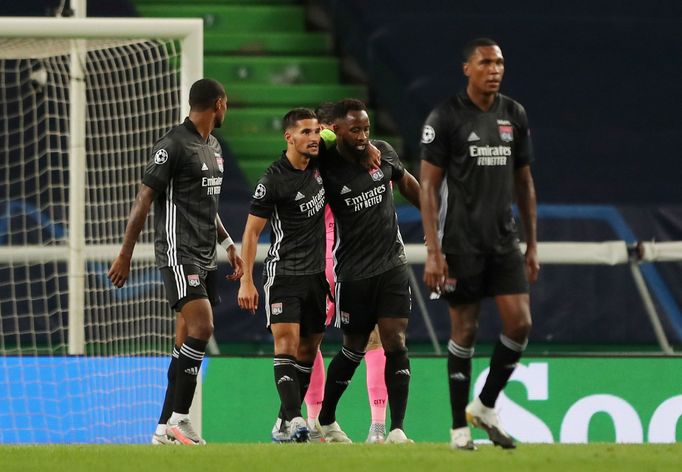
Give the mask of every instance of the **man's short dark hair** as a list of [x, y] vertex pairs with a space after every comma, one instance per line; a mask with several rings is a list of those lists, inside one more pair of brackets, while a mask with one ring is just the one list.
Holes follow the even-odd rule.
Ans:
[[195, 82], [191, 87], [189, 95], [189, 101], [191, 110], [196, 111], [203, 111], [213, 107], [216, 100], [220, 98], [226, 98], [226, 93], [222, 84], [214, 79], [204, 78]]
[[478, 38], [472, 40], [465, 45], [462, 50], [462, 56], [463, 62], [468, 62], [470, 58], [478, 47], [485, 47], [498, 46], [497, 42], [489, 38], [484, 37]]
[[283, 131], [287, 131], [290, 128], [295, 127], [297, 122], [301, 120], [310, 119], [318, 119], [314, 111], [308, 108], [294, 108], [285, 114], [282, 120], [282, 127]]
[[333, 124], [334, 118], [333, 112], [335, 104], [334, 102], [327, 101], [322, 103], [316, 108], [315, 113], [317, 115], [318, 121], [322, 124], [329, 125]]
[[333, 120], [341, 119], [345, 118], [349, 112], [354, 111], [363, 111], [367, 112], [367, 108], [364, 102], [361, 101], [361, 100], [349, 98], [338, 101], [333, 108]]

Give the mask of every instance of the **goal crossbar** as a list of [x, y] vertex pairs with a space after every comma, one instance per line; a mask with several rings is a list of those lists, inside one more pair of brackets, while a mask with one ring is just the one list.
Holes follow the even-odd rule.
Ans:
[[[664, 242], [642, 242], [635, 245], [629, 245], [624, 241], [606, 241], [604, 242], [542, 242], [538, 244], [538, 251], [541, 264], [594, 265], [616, 265], [629, 263], [634, 260], [640, 262], [663, 262], [682, 261], [682, 241]], [[0, 262], [29, 262], [68, 261], [68, 248], [64, 246], [22, 246], [19, 252], [16, 248], [0, 246]], [[120, 245], [86, 245], [83, 250], [86, 259], [92, 261], [113, 261], [120, 249]], [[406, 255], [410, 264], [423, 264], [426, 259], [426, 246], [419, 244], [406, 244]], [[141, 260], [154, 260], [153, 244], [137, 244], [133, 258]], [[263, 262], [269, 248], [269, 244], [258, 244], [256, 261]], [[217, 252], [221, 255], [225, 252], [221, 250]], [[641, 248], [638, 252], [637, 247]]]
[[161, 39], [194, 38], [203, 41], [203, 24], [201, 19], [132, 18], [56, 18], [14, 17], [0, 17], [0, 37], [53, 38], [76, 38], [80, 39], [95, 38], [130, 39], [153, 37]]

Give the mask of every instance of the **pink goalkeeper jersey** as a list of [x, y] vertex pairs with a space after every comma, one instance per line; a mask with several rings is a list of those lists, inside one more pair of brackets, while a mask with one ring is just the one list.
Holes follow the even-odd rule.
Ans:
[[[335, 240], [334, 216], [328, 203], [325, 207], [325, 214], [324, 214], [326, 233], [326, 259], [325, 272], [327, 280], [330, 286], [330, 293], [335, 293], [334, 267], [333, 256], [333, 248]], [[334, 315], [335, 311], [334, 303], [329, 298], [327, 301], [327, 313], [326, 324], [329, 325]]]

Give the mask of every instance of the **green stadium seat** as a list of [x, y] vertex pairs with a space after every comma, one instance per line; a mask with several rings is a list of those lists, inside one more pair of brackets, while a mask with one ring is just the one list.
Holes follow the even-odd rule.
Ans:
[[229, 108], [224, 126], [220, 129], [220, 133], [227, 139], [234, 136], [253, 135], [268, 135], [277, 134], [281, 136], [281, 118], [291, 109], [287, 107], [273, 108], [262, 108], [247, 107], [243, 108]]
[[303, 32], [305, 23], [304, 10], [299, 6], [245, 6], [214, 4], [198, 4], [182, 5], [150, 4], [148, 5], [138, 5], [137, 9], [141, 16], [148, 17], [187, 18], [204, 18], [204, 31], [220, 31], [226, 33], [246, 32], [253, 33], [259, 31], [279, 32], [292, 31]]
[[287, 106], [291, 107], [302, 106], [314, 107], [324, 101], [334, 101], [349, 97], [367, 100], [367, 90], [365, 86], [359, 85], [317, 84], [293, 85], [271, 85], [238, 83], [240, 84], [226, 84], [231, 106]]
[[226, 136], [221, 133], [231, 150], [237, 157], [241, 164], [244, 160], [248, 161], [259, 160], [267, 160], [270, 162], [277, 159], [283, 150], [287, 148], [282, 134], [272, 135], [260, 135], [256, 134], [241, 136]]
[[[367, 88], [363, 85], [345, 85], [339, 83], [340, 60], [333, 54], [333, 44], [329, 34], [305, 31], [305, 6], [296, 0], [201, 0], [196, 4], [182, 0], [133, 0], [140, 14], [147, 17], [204, 18], [204, 76], [217, 79], [225, 85], [229, 98], [229, 109], [225, 125], [216, 131], [226, 140], [250, 185], [254, 185], [267, 167], [278, 158], [286, 146], [281, 129], [281, 119], [288, 110], [302, 106], [314, 108], [322, 102], [350, 98], [367, 99]], [[391, 137], [386, 139], [401, 154], [402, 140]], [[370, 109], [370, 119], [374, 124], [374, 113]]]
[[289, 56], [261, 57], [230, 56], [218, 57], [210, 56], [204, 59], [204, 75], [221, 81], [228, 87], [235, 83], [241, 82], [253, 84], [257, 83], [270, 84], [327, 83], [338, 83], [339, 73], [339, 60], [334, 57], [293, 57]]
[[[291, 107], [266, 108], [256, 107], [246, 107], [238, 108], [229, 108], [225, 124], [220, 131], [226, 138], [237, 137], [248, 135], [282, 135], [281, 124], [282, 117], [289, 111]], [[370, 121], [373, 121], [374, 111], [369, 109]]]
[[332, 49], [332, 41], [330, 35], [322, 33], [295, 32], [281, 33], [262, 32], [258, 34], [248, 33], [230, 33], [211, 31], [205, 31], [204, 38], [204, 52], [207, 60], [210, 55], [227, 54], [251, 55], [260, 54], [279, 54], [316, 55], [327, 55]]

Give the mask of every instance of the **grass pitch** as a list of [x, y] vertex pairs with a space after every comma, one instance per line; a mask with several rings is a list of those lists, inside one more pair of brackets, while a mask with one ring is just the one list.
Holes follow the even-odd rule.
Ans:
[[513, 472], [546, 471], [606, 471], [611, 472], [682, 471], [682, 444], [658, 445], [627, 445], [605, 444], [573, 445], [520, 445], [517, 450], [507, 451], [488, 445], [481, 445], [476, 452], [452, 451], [447, 444], [418, 443], [409, 445], [260, 444], [212, 444], [205, 447], [160, 446], [78, 445], [23, 446], [0, 446], [0, 466], [3, 471], [13, 472], [59, 470], [71, 472], [127, 471], [140, 472], [179, 470], [193, 470], [205, 472], [243, 471], [250, 472], [291, 470], [323, 472], [327, 471], [380, 472], [415, 471], [425, 472], [483, 470]]

